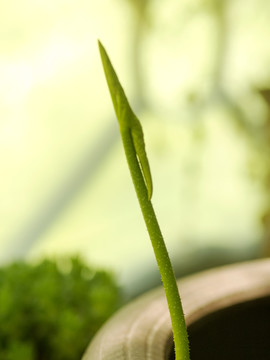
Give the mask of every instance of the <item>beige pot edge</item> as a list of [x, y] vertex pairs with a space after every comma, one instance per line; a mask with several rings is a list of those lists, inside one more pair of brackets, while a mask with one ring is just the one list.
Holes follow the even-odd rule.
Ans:
[[[88, 347], [82, 360], [161, 360], [168, 359], [172, 344], [172, 335], [171, 324], [163, 288], [159, 287], [141, 296], [121, 309], [102, 327]], [[263, 259], [224, 266], [206, 271], [178, 280], [178, 285], [182, 300], [187, 326], [210, 313], [238, 303], [264, 296], [270, 295], [270, 259]]]

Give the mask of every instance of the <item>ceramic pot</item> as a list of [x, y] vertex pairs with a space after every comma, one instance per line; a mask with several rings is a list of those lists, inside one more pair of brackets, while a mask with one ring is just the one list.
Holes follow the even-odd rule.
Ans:
[[[235, 359], [240, 360], [266, 360], [270, 358], [270, 259], [265, 259], [226, 266], [202, 272], [179, 280], [178, 283], [189, 333], [192, 360], [231, 360]], [[103, 326], [90, 344], [82, 360], [173, 360], [173, 340], [170, 320], [163, 288], [160, 287], [145, 294], [121, 309]]]

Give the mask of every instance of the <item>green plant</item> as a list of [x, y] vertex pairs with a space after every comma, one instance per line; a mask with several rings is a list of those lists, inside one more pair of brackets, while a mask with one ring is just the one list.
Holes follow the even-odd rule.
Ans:
[[171, 318], [175, 347], [175, 356], [176, 360], [185, 360], [189, 359], [189, 348], [187, 331], [181, 302], [174, 273], [162, 234], [151, 202], [152, 190], [152, 179], [149, 165], [145, 149], [144, 139], [142, 127], [139, 121], [132, 110], [129, 104], [123, 89], [103, 45], [99, 41], [99, 48], [105, 74], [115, 111], [119, 124], [123, 144], [129, 168], [137, 196], [152, 244], [160, 272], [165, 291]]
[[55, 260], [44, 260], [37, 265], [32, 265], [22, 262], [14, 263], [0, 269], [0, 360], [73, 360], [81, 357], [89, 341], [107, 318], [121, 305], [120, 291], [112, 274], [101, 270], [96, 270], [89, 267], [79, 258]]

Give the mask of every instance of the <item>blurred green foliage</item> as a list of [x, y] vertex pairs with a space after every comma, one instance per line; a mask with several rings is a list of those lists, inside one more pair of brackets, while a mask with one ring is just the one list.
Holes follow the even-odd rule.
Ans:
[[[80, 252], [97, 263], [116, 268], [127, 287], [133, 290], [128, 272], [137, 284], [141, 284], [138, 273], [145, 280], [144, 266], [149, 269], [152, 259], [152, 249], [145, 247], [145, 232], [136, 203], [129, 196], [133, 196], [125, 166], [121, 167], [121, 153], [111, 114], [111, 105], [105, 101], [105, 85], [96, 48], [96, 39], [100, 38], [112, 53], [135, 110], [146, 126], [146, 133], [156, 186], [155, 201], [168, 246], [179, 251], [179, 258], [183, 252], [200, 254], [209, 248], [230, 250], [232, 258], [252, 248], [264, 256], [270, 254], [270, 108], [267, 96], [270, 86], [270, 2], [266, 0], [217, 1], [213, 0], [190, 0], [161, 2], [152, 0], [92, 1], [55, 1], [12, 0], [2, 1], [0, 15], [2, 27], [0, 73], [0, 159], [1, 166], [0, 201], [0, 262], [28, 256], [42, 256], [47, 253]], [[191, 255], [188, 262], [196, 265], [198, 261]], [[125, 202], [119, 201], [119, 193], [124, 194]], [[213, 262], [217, 265], [217, 255], [213, 253]], [[136, 217], [138, 226], [131, 232]], [[170, 193], [166, 190], [170, 180]], [[110, 240], [117, 237], [117, 244]]]
[[60, 261], [44, 260], [39, 265], [32, 265], [22, 262], [14, 263], [0, 269], [0, 360], [7, 360], [60, 360], [79, 359], [82, 355], [92, 337], [105, 320], [120, 306], [121, 300], [120, 290], [113, 275], [105, 271], [89, 268], [80, 258], [74, 258]]

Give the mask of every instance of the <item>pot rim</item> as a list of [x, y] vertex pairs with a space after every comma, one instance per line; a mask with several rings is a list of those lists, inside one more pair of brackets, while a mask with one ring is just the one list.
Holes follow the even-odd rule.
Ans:
[[[163, 288], [159, 287], [137, 298], [122, 308], [100, 329], [87, 349], [82, 360], [161, 360], [168, 359], [173, 345], [173, 341], [170, 317]], [[270, 295], [270, 259], [259, 259], [220, 267], [204, 271], [178, 280], [178, 284], [186, 320], [188, 326], [209, 314], [233, 305]]]

